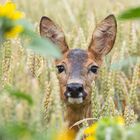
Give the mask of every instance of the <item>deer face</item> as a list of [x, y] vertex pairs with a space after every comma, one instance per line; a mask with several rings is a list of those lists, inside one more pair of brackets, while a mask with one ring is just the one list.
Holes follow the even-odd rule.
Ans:
[[60, 83], [61, 91], [61, 98], [67, 102], [65, 103], [72, 104], [84, 104], [90, 101], [91, 86], [93, 79], [94, 81], [97, 75], [100, 63], [99, 61], [97, 62], [93, 54], [88, 51], [83, 50], [79, 49], [72, 49], [74, 50], [69, 50], [63, 57], [62, 59], [57, 61], [56, 64], [56, 66], [58, 70], [58, 75]]
[[91, 100], [91, 88], [92, 82], [96, 79], [98, 72], [99, 67], [101, 66], [103, 57], [110, 52], [110, 51], [113, 47], [116, 36], [116, 31], [117, 26], [115, 18], [113, 15], [109, 15], [111, 16], [106, 17], [96, 28], [93, 33], [92, 38], [87, 50], [75, 49], [69, 49], [69, 48], [65, 40], [65, 37], [63, 32], [52, 20], [47, 17], [42, 17], [41, 21], [40, 22], [40, 32], [41, 36], [49, 38], [49, 39], [59, 47], [63, 55], [59, 60], [56, 60], [56, 67], [58, 71], [58, 76], [60, 84], [61, 95], [61, 99], [67, 104], [69, 105], [76, 106], [83, 105], [89, 103]]

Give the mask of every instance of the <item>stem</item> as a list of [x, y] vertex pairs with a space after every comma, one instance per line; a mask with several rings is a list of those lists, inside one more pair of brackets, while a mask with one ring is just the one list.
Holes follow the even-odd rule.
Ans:
[[[0, 82], [1, 84], [1, 79], [2, 81], [1, 77], [2, 79], [2, 46], [3, 42], [1, 40], [1, 35], [0, 38]], [[1, 85], [0, 84], [0, 89], [1, 89]]]

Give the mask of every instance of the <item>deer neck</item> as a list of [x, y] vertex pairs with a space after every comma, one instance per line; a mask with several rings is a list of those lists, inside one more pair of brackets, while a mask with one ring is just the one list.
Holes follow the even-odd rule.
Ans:
[[91, 102], [88, 103], [88, 104], [81, 106], [76, 107], [74, 106], [66, 106], [66, 109], [65, 120], [68, 121], [70, 129], [72, 127], [73, 129], [77, 131], [79, 130], [78, 126], [71, 127], [75, 124], [75, 123], [86, 118], [90, 118], [92, 117], [91, 113], [92, 115], [91, 110]]

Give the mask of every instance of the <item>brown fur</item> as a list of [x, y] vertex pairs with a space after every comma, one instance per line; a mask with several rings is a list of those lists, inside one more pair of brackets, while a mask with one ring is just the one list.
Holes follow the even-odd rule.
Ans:
[[[76, 49], [72, 50], [69, 49], [67, 44], [65, 40], [65, 37], [62, 30], [51, 20], [47, 17], [42, 17], [40, 24], [40, 32], [41, 36], [46, 37], [48, 38], [58, 46], [62, 52], [63, 56], [58, 60], [56, 60], [56, 65], [62, 65], [65, 67], [65, 71], [59, 74], [58, 75], [60, 86], [61, 93], [60, 95], [62, 100], [66, 105], [65, 120], [67, 120], [70, 128], [73, 124], [82, 119], [92, 117], [91, 110], [91, 86], [93, 81], [95, 81], [97, 74], [90, 71], [91, 66], [96, 66], [100, 67], [101, 66], [103, 57], [110, 52], [114, 44], [115, 38], [116, 38], [117, 26], [115, 18], [112, 14], [106, 18], [98, 25], [94, 31], [91, 42], [87, 50]], [[70, 104], [64, 94], [66, 90], [66, 86], [70, 83], [79, 83], [83, 85], [84, 90], [87, 95], [83, 102], [79, 104]], [[78, 130], [77, 126], [72, 129]]]

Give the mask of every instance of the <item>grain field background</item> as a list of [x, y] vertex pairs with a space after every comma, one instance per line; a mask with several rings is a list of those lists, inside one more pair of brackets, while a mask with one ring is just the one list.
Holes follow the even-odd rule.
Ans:
[[[0, 49], [0, 122], [2, 126], [8, 123], [13, 123], [26, 124], [26, 127], [21, 125], [14, 129], [16, 134], [20, 130], [25, 133], [19, 134], [20, 139], [24, 140], [37, 139], [43, 140], [60, 139], [58, 138], [54, 138], [54, 131], [58, 131], [56, 126], [55, 130], [53, 125], [58, 126], [63, 129], [65, 127], [63, 117], [64, 108], [60, 101], [59, 92], [59, 85], [55, 68], [53, 65], [52, 59], [43, 57], [34, 53], [23, 47], [24, 44], [21, 38], [15, 38], [17, 39], [7, 40]], [[123, 21], [117, 20], [118, 28], [116, 41], [113, 49], [109, 55], [105, 58], [104, 63], [100, 69], [98, 79], [93, 86], [92, 99], [92, 107], [93, 117], [97, 119], [107, 116], [123, 116], [126, 125], [129, 126], [136, 123], [140, 120], [140, 21]], [[117, 18], [120, 12], [128, 8], [140, 5], [140, 1], [138, 0], [82, 0], [17, 0], [13, 0], [16, 4], [19, 10], [23, 11], [26, 15], [26, 19], [30, 21], [34, 26], [34, 31], [39, 32], [39, 22], [42, 16], [47, 16], [54, 20], [63, 30], [70, 48], [78, 48], [87, 49], [89, 43], [94, 29], [100, 21], [110, 14], [114, 14]], [[14, 96], [11, 94], [18, 92], [25, 94], [24, 98]], [[116, 108], [113, 99], [117, 98], [118, 104]], [[0, 131], [0, 138], [3, 140], [8, 140], [1, 136], [2, 131]], [[46, 131], [47, 136], [42, 135], [41, 131]], [[0, 0], [1, 5], [4, 1]], [[123, 108], [124, 101], [126, 106]], [[52, 127], [54, 130], [52, 134]]]

